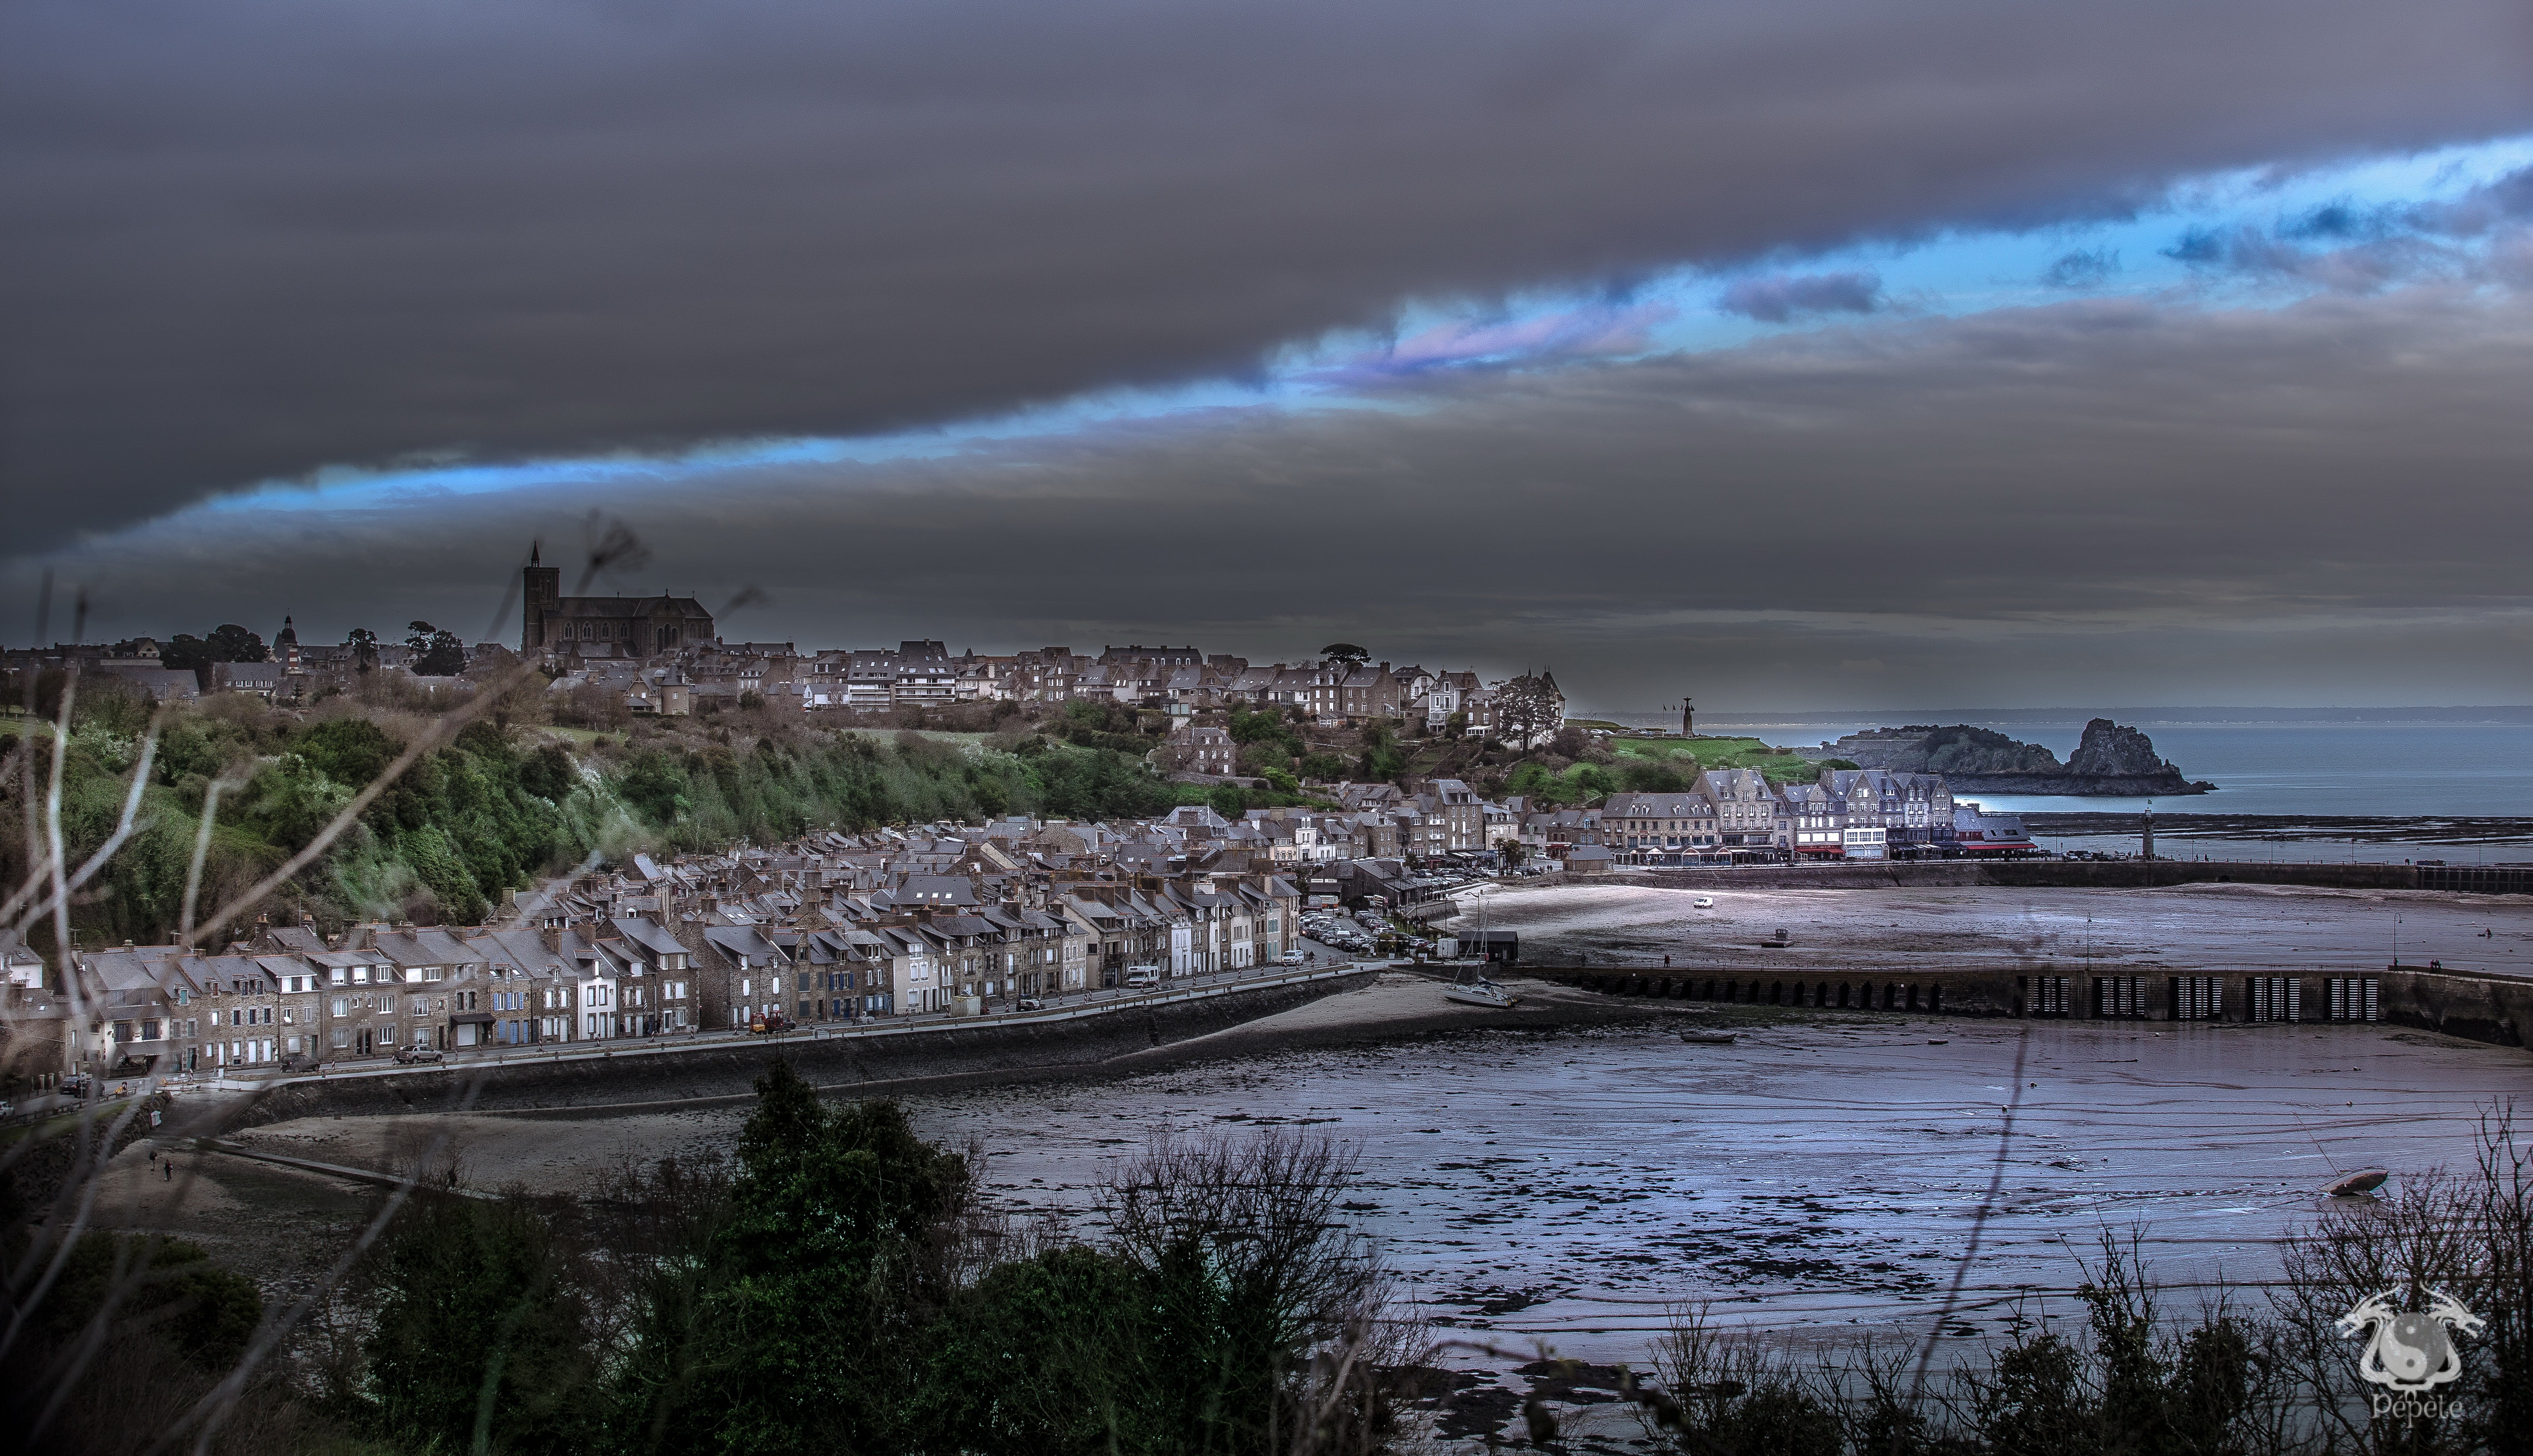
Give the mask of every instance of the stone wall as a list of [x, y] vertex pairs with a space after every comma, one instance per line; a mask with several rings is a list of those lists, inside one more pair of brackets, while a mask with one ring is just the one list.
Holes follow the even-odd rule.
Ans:
[[1096, 1075], [1102, 1062], [1215, 1032], [1364, 984], [1370, 970], [1312, 981], [1231, 990], [1196, 999], [1123, 1004], [1071, 1019], [979, 1019], [833, 1036], [720, 1040], [661, 1052], [462, 1063], [397, 1074], [300, 1078], [260, 1093], [248, 1113], [223, 1108], [217, 1120], [229, 1129], [312, 1116], [361, 1116], [466, 1111], [587, 1113], [602, 1108], [691, 1106], [750, 1098], [754, 1081], [778, 1056], [820, 1089], [847, 1096], [860, 1089], [876, 1095], [913, 1084], [943, 1087], [1028, 1076]]

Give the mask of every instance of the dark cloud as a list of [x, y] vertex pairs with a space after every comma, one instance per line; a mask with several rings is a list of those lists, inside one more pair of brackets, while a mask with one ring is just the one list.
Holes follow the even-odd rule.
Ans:
[[2074, 290], [2098, 288], [2121, 269], [2117, 250], [2105, 249], [2073, 251], [2061, 256], [2043, 272], [2041, 280], [2045, 286]]
[[1512, 4], [1315, 0], [909, 0], [852, 5], [751, 0], [703, 7], [519, 0], [355, 7], [309, 0], [22, 0], [0, 16], [0, 446], [18, 553], [257, 479], [429, 453], [497, 457], [878, 428], [970, 415], [1092, 387], [1250, 371], [1266, 347], [1335, 326], [1384, 326], [1399, 299], [1635, 277], [1678, 262], [1726, 264], [1868, 235], [2128, 210], [2179, 172], [2481, 137], [2533, 125], [2525, 10], [2513, 0], [2291, 0], [2041, 8], [2007, 0]]
[[415, 615], [479, 624], [494, 611], [532, 532], [575, 550], [587, 508], [623, 514], [658, 551], [626, 590], [689, 590], [716, 602], [754, 582], [772, 599], [723, 624], [728, 635], [851, 646], [931, 635], [982, 649], [1192, 637], [1211, 651], [1300, 655], [1338, 638], [1431, 665], [1550, 663], [1585, 703], [1614, 709], [1658, 702], [1693, 682], [1702, 703], [1788, 707], [1989, 701], [2508, 702], [2527, 698], [2533, 604], [2518, 558], [2533, 518], [2520, 474], [2533, 442], [2520, 381], [2533, 374], [2533, 301], [2417, 287], [2374, 297], [2324, 296], [2283, 310], [2200, 314], [2115, 299], [1777, 339], [1739, 350], [1520, 373], [1435, 373], [1399, 382], [1383, 408], [1210, 411], [879, 465], [755, 467], [639, 488], [610, 478], [523, 496], [437, 497], [331, 512], [203, 511], [67, 560], [113, 631], [193, 629], [211, 618], [276, 622], [285, 611], [324, 633]]
[[1841, 271], [1820, 274], [1779, 275], [1741, 279], [1729, 286], [1717, 301], [1720, 310], [1767, 322], [1787, 322], [1798, 317], [1836, 313], [1870, 314], [1882, 306], [1880, 277], [1870, 271]]
[[2339, 202], [2317, 206], [2281, 224], [2278, 231], [2281, 236], [2301, 240], [2345, 240], [2380, 234], [2383, 220], [2379, 211], [2359, 207], [2349, 203]]
[[2533, 167], [2476, 188], [2447, 203], [2363, 206], [2347, 202], [2329, 203], [2262, 226], [2193, 227], [2162, 254], [2209, 275], [2289, 280], [2342, 292], [2365, 293], [2428, 278], [2521, 285], [2525, 261], [2533, 256]]
[[2218, 229], [2201, 226], [2194, 226], [2185, 230], [2172, 246], [2162, 251], [2163, 256], [2188, 264], [2210, 264], [2222, 261], [2227, 253], [2225, 233]]

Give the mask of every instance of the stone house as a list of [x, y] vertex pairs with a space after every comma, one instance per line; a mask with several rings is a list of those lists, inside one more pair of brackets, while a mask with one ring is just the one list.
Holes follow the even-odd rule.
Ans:
[[64, 1048], [72, 1068], [97, 1076], [133, 1076], [188, 1069], [199, 1057], [196, 1030], [186, 1022], [204, 1019], [199, 991], [172, 947], [137, 948], [128, 944], [121, 949], [77, 954], [73, 965], [82, 978], [81, 1017], [63, 1022]]
[[875, 994], [886, 998], [885, 1010], [908, 1014], [948, 1011], [950, 993], [934, 942], [908, 925], [875, 924], [855, 928], [851, 933], [871, 967]]
[[653, 1035], [688, 1032], [698, 1029], [691, 970], [691, 951], [651, 917], [617, 916], [609, 922], [625, 954], [632, 982], [622, 1014], [629, 1034]]
[[699, 1022], [711, 1028], [740, 1028], [786, 1013], [788, 960], [756, 925], [697, 920], [680, 922], [678, 938], [693, 954]]
[[1798, 858], [1825, 859], [1846, 856], [1846, 800], [1830, 792], [1823, 785], [1787, 785], [1782, 794], [1787, 808], [1791, 851]]
[[257, 959], [275, 990], [280, 1052], [283, 1057], [304, 1056], [322, 1059], [324, 999], [323, 970], [295, 953], [261, 954]]
[[283, 1053], [279, 1026], [280, 1003], [276, 978], [258, 958], [247, 954], [215, 957], [187, 957], [183, 963], [187, 978], [200, 990], [202, 1067], [219, 1072], [275, 1067]]
[[1716, 769], [1702, 773], [1697, 786], [1714, 804], [1722, 845], [1729, 850], [1768, 849], [1772, 852], [1791, 849], [1791, 828], [1778, 793], [1760, 771], [1751, 769]]
[[1612, 795], [1602, 808], [1600, 822], [1604, 844], [1628, 862], [1644, 864], [1673, 864], [1715, 856], [1722, 849], [1717, 804], [1700, 790], [1674, 793], [1626, 792]]
[[386, 965], [402, 995], [396, 1010], [396, 1036], [382, 1051], [399, 1046], [446, 1050], [454, 1044], [447, 1019], [452, 1013], [449, 994], [461, 981], [469, 989], [479, 989], [488, 962], [452, 931], [435, 927], [367, 927], [365, 948]]
[[1407, 699], [1404, 685], [1386, 661], [1373, 667], [1358, 666], [1343, 673], [1337, 684], [1336, 703], [1339, 714], [1353, 723], [1401, 717], [1406, 713]]
[[1191, 727], [1184, 735], [1183, 746], [1186, 752], [1186, 767], [1189, 771], [1209, 776], [1228, 776], [1236, 773], [1237, 745], [1226, 728], [1215, 727]]
[[532, 929], [494, 930], [469, 938], [469, 946], [486, 959], [488, 983], [478, 1003], [451, 1019], [457, 1046], [503, 1046], [569, 1042], [576, 1022], [577, 977], [557, 948], [560, 936]]

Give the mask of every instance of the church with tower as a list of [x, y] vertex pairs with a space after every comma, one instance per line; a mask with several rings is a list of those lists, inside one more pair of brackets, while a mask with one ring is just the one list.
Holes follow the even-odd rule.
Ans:
[[675, 656], [687, 647], [710, 644], [717, 638], [713, 616], [695, 598], [666, 595], [646, 597], [564, 597], [560, 592], [560, 569], [542, 565], [540, 548], [532, 548], [531, 561], [524, 569], [522, 656], [551, 653], [579, 656], [644, 659]]

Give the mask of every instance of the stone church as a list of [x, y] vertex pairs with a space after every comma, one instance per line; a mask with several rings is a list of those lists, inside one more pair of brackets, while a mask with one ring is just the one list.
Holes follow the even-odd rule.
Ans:
[[566, 597], [560, 595], [560, 569], [542, 566], [540, 550], [532, 549], [531, 562], [524, 570], [522, 655], [553, 652], [586, 656], [647, 658], [675, 656], [688, 646], [710, 645], [717, 638], [712, 614], [692, 597]]

